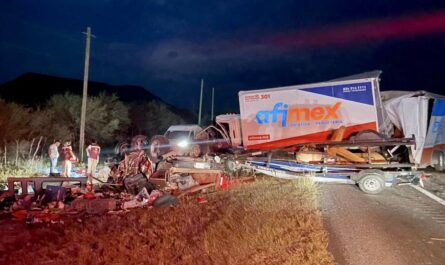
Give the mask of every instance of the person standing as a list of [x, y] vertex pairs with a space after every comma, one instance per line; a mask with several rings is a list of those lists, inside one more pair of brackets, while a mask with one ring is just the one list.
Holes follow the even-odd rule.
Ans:
[[72, 150], [71, 143], [70, 141], [66, 141], [63, 145], [62, 149], [63, 163], [63, 173], [62, 173], [64, 177], [70, 177], [72, 165], [72, 160], [73, 162], [76, 158]]
[[87, 174], [87, 175], [90, 181], [90, 177], [95, 175], [97, 165], [98, 165], [101, 148], [97, 143], [96, 140], [92, 140], [90, 145], [86, 148], [86, 152], [88, 157]]
[[60, 141], [55, 141], [54, 143], [49, 146], [48, 153], [50, 160], [50, 176], [54, 176], [57, 172], [56, 171], [57, 163], [59, 156], [58, 148], [60, 145]]

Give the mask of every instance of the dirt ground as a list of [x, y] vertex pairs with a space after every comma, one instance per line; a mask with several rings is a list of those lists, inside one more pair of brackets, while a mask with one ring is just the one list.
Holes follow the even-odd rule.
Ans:
[[387, 189], [379, 195], [368, 195], [362, 192], [356, 187], [352, 185], [326, 185], [320, 185], [321, 193], [321, 206], [325, 223], [329, 233], [330, 249], [339, 264], [361, 265], [370, 264], [388, 265], [431, 264], [445, 264], [445, 207], [441, 205], [409, 186], [400, 186]]
[[138, 209], [122, 215], [112, 215], [78, 218], [68, 218], [64, 224], [42, 225], [25, 229], [24, 224], [3, 221], [0, 249], [0, 264], [185, 264], [334, 264], [333, 258], [327, 249], [328, 242], [321, 215], [317, 207], [317, 193], [316, 186], [309, 182], [256, 181], [255, 183], [242, 185], [225, 191], [203, 195], [207, 202], [199, 205], [195, 197], [184, 198], [176, 208], [148, 209]]

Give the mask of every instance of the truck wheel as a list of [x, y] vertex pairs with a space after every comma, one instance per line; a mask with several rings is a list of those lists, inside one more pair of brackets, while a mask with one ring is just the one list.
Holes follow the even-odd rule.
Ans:
[[129, 142], [124, 141], [123, 142], [119, 142], [115, 147], [114, 152], [115, 155], [119, 155], [122, 156], [132, 147], [127, 143]]
[[224, 162], [224, 168], [227, 173], [232, 176], [235, 176], [237, 172], [237, 165], [235, 161], [230, 157], [228, 157]]
[[131, 141], [131, 146], [132, 150], [140, 150], [144, 149], [145, 146], [146, 148], [147, 141], [147, 137], [144, 135], [137, 135], [133, 137]]
[[360, 189], [364, 192], [368, 194], [377, 194], [381, 192], [385, 187], [385, 182], [381, 175], [374, 173], [369, 173], [371, 174], [366, 174], [359, 180], [358, 184]]
[[201, 154], [201, 150], [200, 145], [196, 144], [194, 144], [193, 146], [192, 144], [190, 151], [190, 155], [195, 158], [198, 158]]
[[159, 157], [167, 153], [170, 149], [169, 141], [165, 136], [161, 135], [157, 135], [153, 137], [152, 137], [150, 141], [149, 147], [148, 154], [151, 160], [156, 163], [160, 160]]

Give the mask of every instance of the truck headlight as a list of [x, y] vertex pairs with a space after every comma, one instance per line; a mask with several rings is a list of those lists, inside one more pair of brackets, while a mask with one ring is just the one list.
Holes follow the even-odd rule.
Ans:
[[189, 143], [187, 140], [182, 140], [176, 145], [181, 148], [185, 148], [188, 147]]

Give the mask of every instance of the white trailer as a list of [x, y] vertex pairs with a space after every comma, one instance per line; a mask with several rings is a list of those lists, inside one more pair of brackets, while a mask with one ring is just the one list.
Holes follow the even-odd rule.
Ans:
[[372, 130], [385, 133], [387, 129], [383, 126], [385, 118], [379, 91], [379, 77], [318, 83], [239, 92], [239, 97], [243, 146], [247, 149], [274, 149], [295, 144], [327, 141], [332, 131], [342, 126], [346, 127], [345, 139], [355, 133], [365, 130]]
[[384, 101], [384, 108], [391, 123], [407, 137], [414, 135], [417, 143], [411, 147], [411, 162], [422, 168], [432, 166], [441, 171], [445, 169], [445, 127], [443, 123], [445, 122], [445, 96], [435, 94], [424, 91], [406, 92], [408, 91], [386, 91], [381, 93]]

